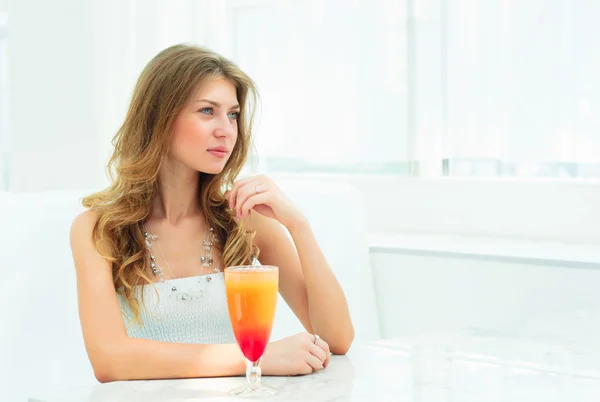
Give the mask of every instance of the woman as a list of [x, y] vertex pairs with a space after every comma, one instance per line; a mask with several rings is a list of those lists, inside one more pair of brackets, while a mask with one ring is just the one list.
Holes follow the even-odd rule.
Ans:
[[[71, 246], [77, 274], [79, 312], [86, 348], [97, 379], [102, 382], [120, 380], [227, 376], [245, 374], [244, 359], [235, 341], [228, 318], [222, 270], [227, 266], [251, 264], [257, 256], [263, 265], [274, 265], [280, 268], [280, 293], [307, 331], [268, 344], [260, 364], [265, 375], [288, 375], [307, 374], [328, 366], [330, 353], [345, 354], [353, 341], [354, 331], [344, 294], [318, 246], [307, 221], [269, 178], [260, 176], [233, 182], [245, 162], [250, 147], [252, 112], [256, 92], [252, 80], [230, 61], [206, 49], [184, 45], [176, 45], [161, 52], [146, 66], [137, 83], [125, 121], [113, 141], [115, 148], [109, 163], [111, 186], [82, 200], [88, 210], [76, 217], [71, 230]], [[282, 226], [290, 232], [293, 243], [288, 238]]]

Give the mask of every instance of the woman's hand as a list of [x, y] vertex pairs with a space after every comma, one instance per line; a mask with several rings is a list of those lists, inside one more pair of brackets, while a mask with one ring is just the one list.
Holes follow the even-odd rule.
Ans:
[[301, 375], [310, 374], [317, 370], [327, 367], [330, 361], [330, 354], [329, 345], [323, 340], [319, 338], [315, 345], [315, 335], [304, 332], [268, 344], [261, 360], [261, 368], [264, 375], [282, 376], [289, 375]]
[[243, 219], [249, 216], [251, 209], [264, 216], [275, 219], [288, 229], [296, 224], [304, 222], [305, 218], [301, 213], [281, 191], [277, 185], [269, 178], [263, 175], [260, 175], [236, 181], [232, 189], [225, 194], [229, 202], [230, 209], [235, 209], [238, 219]]

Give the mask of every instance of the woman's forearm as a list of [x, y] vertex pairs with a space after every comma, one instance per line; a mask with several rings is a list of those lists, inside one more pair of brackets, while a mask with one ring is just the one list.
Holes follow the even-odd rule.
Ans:
[[346, 354], [354, 338], [354, 330], [344, 292], [328, 264], [315, 238], [311, 228], [307, 221], [302, 221], [292, 227], [288, 228], [297, 250], [304, 275], [307, 291], [310, 322], [315, 333], [319, 334], [329, 345], [332, 352], [336, 354]]
[[170, 343], [144, 339], [127, 338], [120, 342], [106, 347], [107, 350], [92, 352], [90, 356], [96, 377], [100, 382], [128, 380], [208, 377], [235, 376], [245, 374], [245, 362], [237, 344], [222, 344], [208, 345]]

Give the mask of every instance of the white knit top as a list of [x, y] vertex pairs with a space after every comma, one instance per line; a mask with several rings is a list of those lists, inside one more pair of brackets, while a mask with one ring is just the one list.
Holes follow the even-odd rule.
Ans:
[[[119, 301], [129, 336], [135, 338], [142, 338], [168, 342], [195, 344], [235, 343], [234, 337], [228, 313], [223, 272], [210, 275], [211, 280], [207, 282], [207, 276], [200, 276], [176, 279], [143, 286], [143, 306], [140, 310], [141, 325], [129, 322], [133, 314], [126, 300], [122, 295], [118, 295]], [[141, 301], [141, 285], [137, 290], [136, 298]]]

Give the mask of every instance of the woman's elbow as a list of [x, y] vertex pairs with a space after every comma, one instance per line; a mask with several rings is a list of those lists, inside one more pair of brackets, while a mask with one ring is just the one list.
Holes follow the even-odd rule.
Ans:
[[103, 369], [98, 369], [94, 368], [94, 374], [97, 381], [101, 383], [106, 383], [116, 381], [116, 379], [112, 376], [110, 372]]
[[108, 364], [104, 363], [97, 362], [96, 364], [92, 363], [93, 372], [95, 377], [98, 382], [103, 383], [113, 382], [118, 380], [116, 373], [111, 368]]
[[101, 383], [105, 383], [123, 380], [127, 380], [115, 369], [116, 365], [114, 364], [110, 364], [107, 362], [95, 362], [92, 366], [96, 380]]
[[354, 340], [355, 333], [352, 325], [349, 330], [337, 337], [337, 341], [334, 344], [330, 345], [330, 350], [333, 354], [340, 355], [345, 355], [349, 350]]
[[102, 383], [106, 383], [111, 382], [122, 380], [117, 372], [115, 368], [119, 366], [117, 360], [117, 356], [114, 355], [105, 351], [105, 352], [94, 354], [96, 355], [90, 355], [90, 360], [94, 374], [94, 375], [98, 382]]

